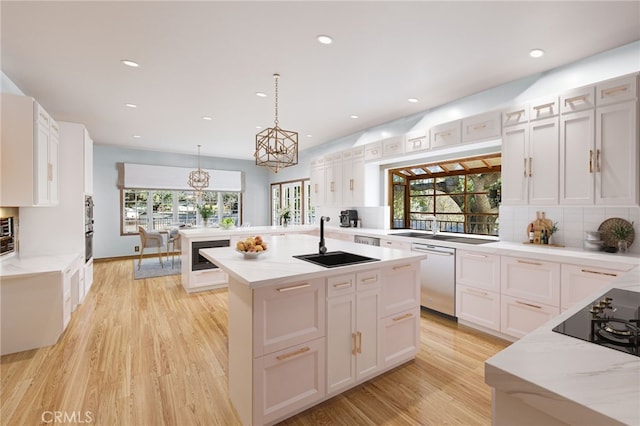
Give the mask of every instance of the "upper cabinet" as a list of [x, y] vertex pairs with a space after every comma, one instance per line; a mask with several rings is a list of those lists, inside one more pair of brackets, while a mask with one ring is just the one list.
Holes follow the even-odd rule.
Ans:
[[365, 191], [364, 180], [365, 174], [364, 167], [365, 167], [364, 158], [365, 148], [363, 146], [342, 152], [342, 205], [355, 207], [364, 205], [364, 195]]
[[451, 122], [445, 123], [435, 126], [430, 129], [430, 144], [432, 149], [435, 148], [449, 146], [458, 144], [462, 142], [461, 135], [461, 127], [462, 123], [461, 120], [456, 120]]
[[8, 94], [2, 93], [2, 137], [1, 141], [2, 159], [2, 191], [0, 201], [0, 205], [21, 207], [36, 206], [50, 206], [58, 204], [58, 157], [59, 129], [57, 124], [45, 110], [31, 97]]
[[500, 138], [501, 131], [500, 118], [500, 112], [496, 111], [477, 115], [462, 119], [462, 141], [463, 143], [494, 139]]
[[93, 195], [93, 142], [87, 129], [85, 127], [84, 132], [84, 190], [85, 194], [89, 195]]

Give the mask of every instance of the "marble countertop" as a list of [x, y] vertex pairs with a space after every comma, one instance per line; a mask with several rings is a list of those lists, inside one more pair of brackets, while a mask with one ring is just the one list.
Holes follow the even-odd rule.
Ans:
[[18, 278], [46, 273], [57, 272], [64, 272], [72, 263], [81, 259], [81, 253], [75, 254], [64, 254], [45, 256], [35, 256], [23, 257], [16, 255], [0, 261], [0, 277], [3, 279]]
[[640, 267], [636, 267], [618, 279], [609, 287], [598, 294], [587, 298], [486, 361], [485, 366], [485, 383], [569, 424], [621, 424], [640, 425], [640, 357], [564, 335], [552, 331], [553, 328], [611, 288], [621, 288], [640, 292]]
[[331, 239], [326, 239], [327, 251], [344, 251], [380, 259], [380, 262], [371, 262], [335, 268], [327, 268], [302, 260], [294, 258], [291, 256], [317, 253], [319, 240], [316, 236], [292, 233], [287, 235], [265, 236], [268, 247], [267, 252], [255, 259], [247, 259], [233, 247], [225, 248], [201, 249], [200, 253], [233, 277], [253, 288], [257, 288], [275, 284], [280, 284], [325, 276], [376, 268], [384, 262], [385, 266], [410, 261], [418, 261], [427, 257], [423, 253], [357, 244], [350, 242]]
[[187, 238], [198, 238], [212, 236], [211, 237], [255, 234], [292, 233], [307, 232], [319, 229], [319, 225], [290, 225], [286, 227], [280, 226], [261, 226], [239, 227], [234, 227], [230, 229], [225, 229], [217, 227], [188, 227], [180, 228], [180, 234]]

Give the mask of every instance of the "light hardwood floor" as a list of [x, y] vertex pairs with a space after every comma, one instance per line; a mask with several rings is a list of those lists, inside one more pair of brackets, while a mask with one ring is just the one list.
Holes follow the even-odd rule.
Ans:
[[[51, 347], [3, 356], [1, 360], [1, 395], [0, 420], [2, 425], [22, 425], [51, 424], [54, 415], [98, 425], [237, 425], [239, 420], [227, 396], [227, 291], [219, 290], [189, 295], [182, 290], [179, 275], [133, 281], [133, 260], [119, 260], [95, 263], [95, 283], [85, 301], [74, 313], [69, 326], [57, 344]], [[510, 344], [424, 312], [421, 321], [421, 350], [415, 360], [282, 422], [287, 425], [439, 425], [443, 424], [489, 425], [491, 417], [490, 389], [483, 381], [483, 361]]]

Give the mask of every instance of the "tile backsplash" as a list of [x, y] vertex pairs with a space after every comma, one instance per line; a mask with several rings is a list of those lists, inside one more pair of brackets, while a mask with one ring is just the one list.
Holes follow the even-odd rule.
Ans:
[[501, 241], [518, 242], [528, 241], [527, 225], [536, 218], [536, 211], [545, 212], [546, 218], [558, 223], [559, 231], [553, 236], [554, 243], [573, 248], [583, 248], [584, 231], [597, 231], [601, 223], [610, 218], [621, 218], [634, 223], [635, 240], [629, 248], [630, 253], [640, 254], [640, 207], [573, 207], [551, 206], [500, 206], [499, 217], [500, 226], [499, 237]]

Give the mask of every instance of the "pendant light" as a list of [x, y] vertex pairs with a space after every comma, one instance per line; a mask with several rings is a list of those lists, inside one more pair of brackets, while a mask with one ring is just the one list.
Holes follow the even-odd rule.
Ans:
[[298, 164], [298, 133], [293, 131], [284, 130], [279, 127], [278, 122], [278, 84], [279, 74], [274, 74], [275, 84], [275, 115], [274, 126], [263, 130], [256, 135], [256, 149], [254, 155], [256, 161], [256, 165], [266, 166], [276, 173], [283, 168]]
[[209, 181], [210, 177], [209, 173], [205, 171], [200, 168], [200, 151], [201, 145], [197, 145], [198, 147], [198, 169], [189, 173], [188, 181], [188, 185], [193, 188], [196, 192], [197, 195], [209, 186]]

